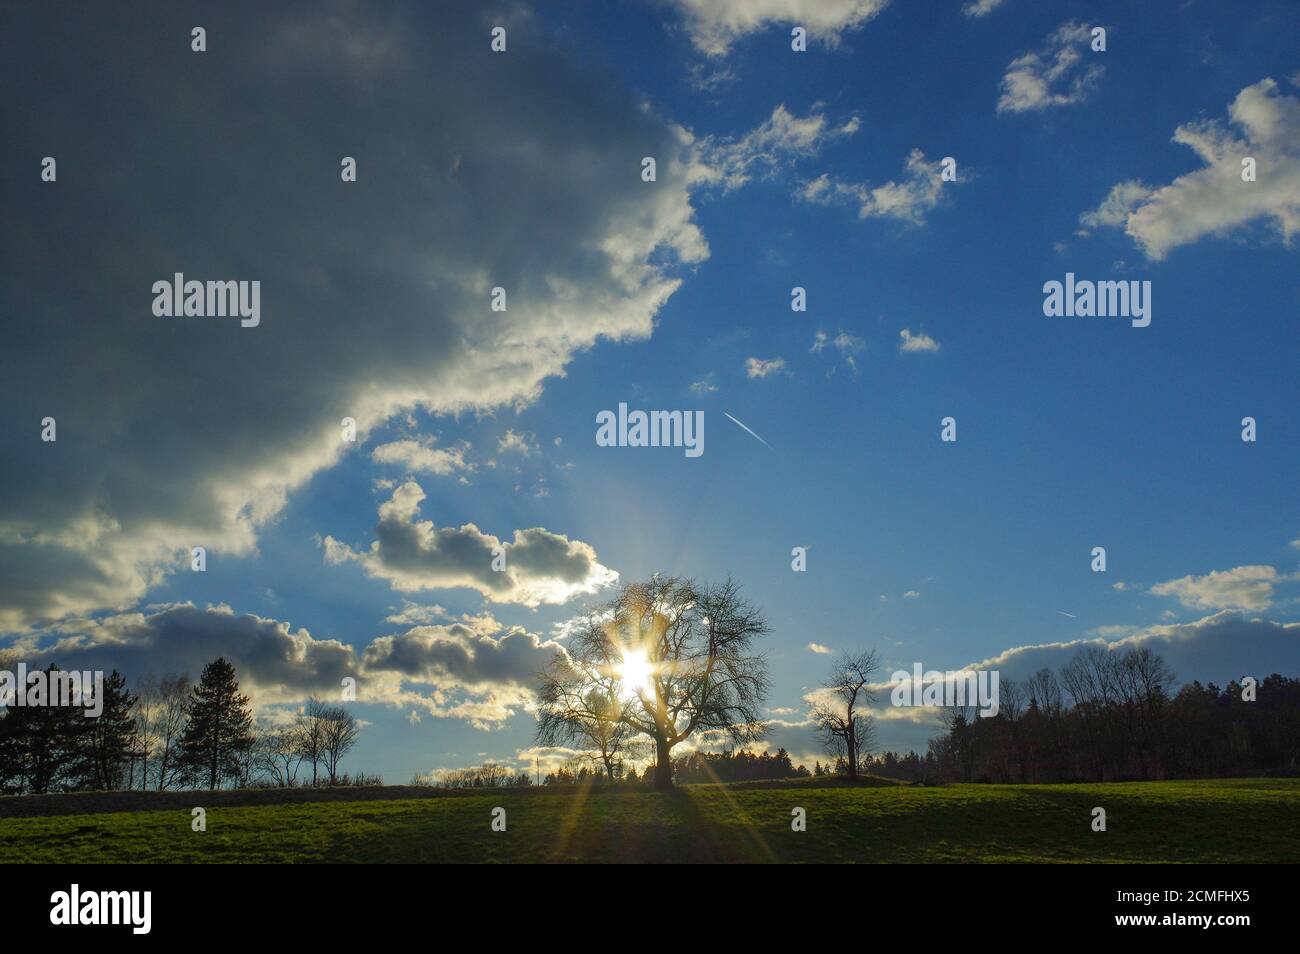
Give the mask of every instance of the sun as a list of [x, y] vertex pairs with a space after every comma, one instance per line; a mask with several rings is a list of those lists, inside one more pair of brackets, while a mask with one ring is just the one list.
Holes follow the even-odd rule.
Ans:
[[636, 698], [650, 689], [653, 667], [644, 650], [638, 649], [628, 649], [622, 655], [621, 662], [615, 666], [615, 672], [619, 681], [623, 696], [628, 699]]

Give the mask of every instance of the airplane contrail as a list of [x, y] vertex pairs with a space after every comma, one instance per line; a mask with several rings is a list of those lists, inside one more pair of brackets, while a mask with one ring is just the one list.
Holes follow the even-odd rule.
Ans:
[[728, 413], [724, 411], [724, 415], [730, 420], [770, 449], [774, 450], [770, 444], [739, 420]]
[[1070, 614], [1063, 611], [1055, 611], [1061, 615], [1068, 617], [1072, 619], [1077, 619], [1078, 617], [1073, 614]]

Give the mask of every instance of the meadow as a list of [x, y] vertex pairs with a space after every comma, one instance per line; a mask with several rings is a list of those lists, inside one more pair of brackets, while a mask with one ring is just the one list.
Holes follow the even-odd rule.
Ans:
[[[0, 863], [39, 862], [389, 863], [480, 862], [958, 862], [1142, 863], [1147, 862], [1292, 862], [1300, 860], [1300, 780], [1276, 778], [1061, 785], [952, 785], [928, 788], [870, 779], [856, 786], [819, 779], [761, 783], [685, 785], [672, 794], [599, 788], [471, 790], [463, 793], [425, 792], [414, 798], [380, 788], [325, 800], [303, 800], [300, 794], [259, 793], [255, 804], [228, 804], [206, 792], [167, 793], [164, 808], [153, 793], [114, 793], [112, 804], [84, 813], [16, 817], [14, 800], [0, 800], [0, 838]], [[191, 807], [206, 805], [206, 831], [191, 831]], [[1092, 831], [1093, 807], [1105, 807], [1107, 831]], [[791, 830], [795, 807], [806, 812], [806, 831]], [[492, 830], [493, 809], [505, 808], [505, 831]]]

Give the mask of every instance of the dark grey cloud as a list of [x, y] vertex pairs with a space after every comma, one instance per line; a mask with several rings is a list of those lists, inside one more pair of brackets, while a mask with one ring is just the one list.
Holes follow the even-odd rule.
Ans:
[[357, 701], [417, 710], [441, 717], [461, 718], [485, 728], [532, 704], [537, 675], [564, 648], [518, 627], [505, 627], [489, 615], [471, 616], [445, 624], [420, 626], [374, 639], [361, 651], [334, 639], [319, 639], [287, 622], [234, 612], [229, 607], [176, 604], [67, 624], [60, 632], [28, 637], [3, 654], [3, 666], [25, 661], [30, 667], [56, 664], [65, 669], [120, 670], [133, 683], [146, 673], [180, 672], [197, 677], [204, 665], [221, 655], [234, 665], [242, 687], [259, 706], [300, 703], [310, 696], [340, 699], [345, 677], [355, 679]]
[[477, 688], [487, 684], [512, 684], [524, 687], [535, 687], [538, 675], [563, 649], [557, 642], [541, 640], [538, 636], [517, 628], [495, 635], [469, 625], [458, 624], [417, 627], [399, 636], [387, 636], [376, 639], [364, 650], [363, 663], [368, 673], [394, 672], [414, 681], [433, 683], [452, 682]]
[[[128, 608], [193, 545], [246, 554], [290, 493], [345, 453], [338, 422], [353, 416], [362, 436], [394, 414], [417, 406], [437, 413], [488, 408], [534, 399], [544, 381], [595, 340], [644, 337], [679, 279], [659, 263], [697, 262], [707, 255], [687, 193], [690, 135], [645, 109], [613, 80], [572, 64], [522, 11], [485, 3], [330, 3], [184, 5], [19, 5], [7, 8], [3, 95], [5, 223], [0, 248], [10, 278], [0, 289], [6, 324], [6, 373], [0, 380], [0, 630], [103, 608]], [[153, 317], [151, 287], [177, 272], [196, 279], [261, 281], [261, 325], [242, 329], [237, 319]], [[491, 53], [488, 30], [497, 22], [509, 28], [508, 53]], [[198, 22], [207, 28], [207, 53], [190, 52], [190, 29]], [[489, 311], [490, 289], [508, 288], [509, 311]], [[58, 182], [40, 182], [39, 159], [57, 158]], [[641, 182], [640, 159], [658, 157], [658, 182]], [[339, 181], [343, 156], [357, 158], [359, 182]], [[40, 442], [40, 420], [57, 418], [58, 442]]]
[[142, 613], [117, 614], [98, 621], [85, 621], [36, 649], [18, 649], [17, 656], [31, 664], [57, 663], [61, 668], [120, 670], [132, 682], [144, 673], [180, 672], [196, 678], [205, 664], [222, 655], [236, 666], [243, 688], [253, 690], [260, 702], [293, 701], [312, 695], [338, 697], [344, 677], [360, 675], [355, 649], [335, 639], [315, 639], [305, 628], [293, 629], [288, 622], [236, 613], [224, 606], [201, 609], [189, 604], [177, 604]]
[[[1225, 610], [1192, 622], [1150, 626], [1119, 639], [1092, 638], [1011, 648], [991, 659], [968, 665], [972, 669], [999, 669], [1005, 679], [1025, 679], [1045, 666], [1056, 671], [1086, 646], [1097, 645], [1119, 652], [1146, 647], [1162, 656], [1174, 671], [1180, 684], [1195, 680], [1223, 685], [1244, 675], [1264, 676], [1276, 672], [1294, 674], [1300, 671], [1300, 623], [1248, 617], [1239, 613]], [[1250, 660], [1251, 673], [1243, 670], [1243, 660]], [[933, 666], [938, 669], [959, 667]]]

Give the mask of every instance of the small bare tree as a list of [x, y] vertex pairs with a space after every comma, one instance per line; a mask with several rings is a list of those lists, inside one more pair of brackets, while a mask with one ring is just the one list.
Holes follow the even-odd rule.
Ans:
[[1062, 691], [1054, 673], [1048, 668], [1042, 668], [1026, 682], [1026, 692], [1030, 703], [1043, 715], [1053, 719], [1058, 718], [1064, 710], [1064, 705]]
[[159, 677], [147, 675], [141, 679], [134, 712], [136, 723], [136, 748], [143, 753], [142, 787], [147, 787], [151, 773], [159, 791], [186, 783], [187, 770], [180, 757], [180, 741], [187, 719], [187, 707], [190, 694], [189, 676], [174, 673]]
[[[135, 704], [132, 709], [132, 716], [134, 723], [132, 746], [141, 763], [141, 790], [147, 790], [150, 760], [156, 743], [154, 729], [160, 704], [160, 690], [158, 677], [150, 673], [142, 676], [137, 681], [135, 699]], [[134, 777], [134, 766], [132, 766], [132, 778], [127, 787], [133, 787]]]
[[325, 743], [325, 717], [328, 707], [316, 697], [310, 697], [297, 716], [295, 722], [295, 735], [302, 760], [311, 764], [312, 773], [311, 785], [316, 788], [318, 782], [318, 769], [324, 757]]
[[879, 667], [877, 652], [873, 649], [857, 653], [843, 653], [836, 661], [824, 686], [823, 700], [813, 706], [811, 716], [819, 730], [823, 745], [830, 754], [844, 757], [850, 780], [856, 780], [864, 757], [870, 752], [874, 744], [874, 719], [860, 709], [875, 698], [869, 686], [870, 678]]
[[[617, 673], [613, 669], [585, 672], [567, 657], [557, 654], [543, 679], [544, 684], [553, 688], [552, 700], [555, 704], [541, 707], [538, 717], [537, 742], [545, 746], [578, 745], [592, 760], [602, 765], [609, 780], [613, 781], [616, 766], [627, 743], [639, 733], [622, 719], [624, 700], [619, 698], [622, 691]], [[589, 618], [587, 626], [599, 628], [603, 623]]]
[[322, 743], [321, 748], [322, 760], [331, 785], [337, 782], [339, 764], [345, 755], [356, 745], [361, 729], [352, 713], [342, 706], [328, 707], [322, 715]]
[[255, 764], [257, 769], [278, 787], [289, 788], [296, 784], [296, 776], [303, 760], [303, 748], [299, 735], [299, 725], [268, 727], [259, 736], [255, 752]]

